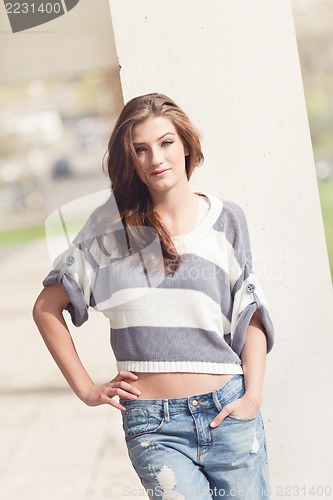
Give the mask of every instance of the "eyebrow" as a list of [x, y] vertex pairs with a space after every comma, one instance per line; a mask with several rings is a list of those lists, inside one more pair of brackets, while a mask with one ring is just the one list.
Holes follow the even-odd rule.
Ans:
[[[169, 132], [167, 132], [157, 139], [157, 141], [159, 141], [164, 138], [164, 137], [168, 135], [172, 135], [175, 136], [176, 134]], [[133, 145], [138, 145], [145, 144], [144, 142], [133, 142]]]

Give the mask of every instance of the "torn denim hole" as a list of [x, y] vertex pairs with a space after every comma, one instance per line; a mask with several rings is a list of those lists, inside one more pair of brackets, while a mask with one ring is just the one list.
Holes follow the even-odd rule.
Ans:
[[144, 448], [146, 448], [150, 446], [151, 446], [154, 441], [152, 440], [147, 440], [145, 441], [140, 441], [140, 445]]
[[175, 488], [176, 484], [175, 475], [171, 468], [164, 464], [157, 475], [157, 479], [159, 483], [163, 490], [163, 494], [162, 499], [165, 500], [185, 500], [183, 495], [176, 491]]
[[140, 444], [142, 448], [146, 448], [152, 450], [156, 449], [155, 450], [159, 448], [159, 445], [157, 441], [153, 439], [145, 439], [147, 440], [142, 440], [141, 439]]
[[253, 438], [251, 452], [251, 454], [258, 454], [258, 452], [260, 448], [260, 444], [257, 437], [257, 433], [255, 431]]

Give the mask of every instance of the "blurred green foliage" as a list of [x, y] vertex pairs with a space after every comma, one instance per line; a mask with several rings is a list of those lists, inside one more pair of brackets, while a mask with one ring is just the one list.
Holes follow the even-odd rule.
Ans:
[[331, 272], [332, 282], [333, 280], [333, 178], [328, 178], [318, 182], [320, 198], [324, 224], [329, 259]]
[[45, 237], [45, 229], [44, 224], [40, 224], [42, 225], [28, 226], [14, 229], [10, 229], [4, 230], [0, 232], [0, 247], [13, 246], [22, 244], [30, 241], [35, 239]]

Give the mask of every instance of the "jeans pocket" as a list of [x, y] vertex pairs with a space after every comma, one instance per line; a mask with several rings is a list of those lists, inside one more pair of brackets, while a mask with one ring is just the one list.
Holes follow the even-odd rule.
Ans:
[[247, 418], [242, 418], [236, 417], [232, 415], [228, 415], [226, 418], [226, 419], [230, 419], [235, 421], [236, 422], [244, 422], [244, 423], [248, 422], [252, 422], [256, 420], [257, 416], [257, 415], [253, 417]]
[[217, 406], [219, 407], [219, 411], [221, 411], [223, 407], [227, 405], [233, 401], [240, 398], [244, 395], [245, 391], [245, 389], [243, 381], [236, 381], [238, 382], [233, 382], [232, 386], [228, 388], [228, 391], [220, 390], [222, 391], [217, 393]]
[[[228, 382], [222, 389], [222, 390], [218, 397], [218, 407], [219, 411], [232, 402], [241, 398], [245, 394], [244, 377], [236, 376]], [[247, 418], [240, 418], [229, 414], [226, 418], [231, 423], [243, 423], [256, 421], [258, 414], [253, 417]], [[227, 391], [223, 389], [228, 389]]]
[[126, 440], [143, 434], [155, 432], [161, 428], [164, 422], [164, 417], [163, 412], [155, 411], [150, 411], [149, 408], [133, 408], [126, 411], [122, 411], [123, 427]]

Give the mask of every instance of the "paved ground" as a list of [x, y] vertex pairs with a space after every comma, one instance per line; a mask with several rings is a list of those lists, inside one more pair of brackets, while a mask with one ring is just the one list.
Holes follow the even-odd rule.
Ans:
[[[31, 307], [40, 289], [40, 283], [50, 264], [45, 243], [41, 240], [16, 250], [9, 254], [2, 255], [0, 263], [1, 287], [1, 332], [2, 342], [0, 372], [0, 500], [114, 500], [127, 498], [131, 489], [134, 496], [143, 497], [143, 489], [129, 461], [123, 437], [120, 413], [112, 407], [90, 408], [84, 405], [67, 387], [45, 347], [31, 318]], [[92, 377], [97, 382], [103, 382], [113, 377], [116, 372], [113, 355], [109, 344], [107, 320], [101, 315], [91, 314], [90, 322], [79, 329], [72, 329], [78, 350]]]

